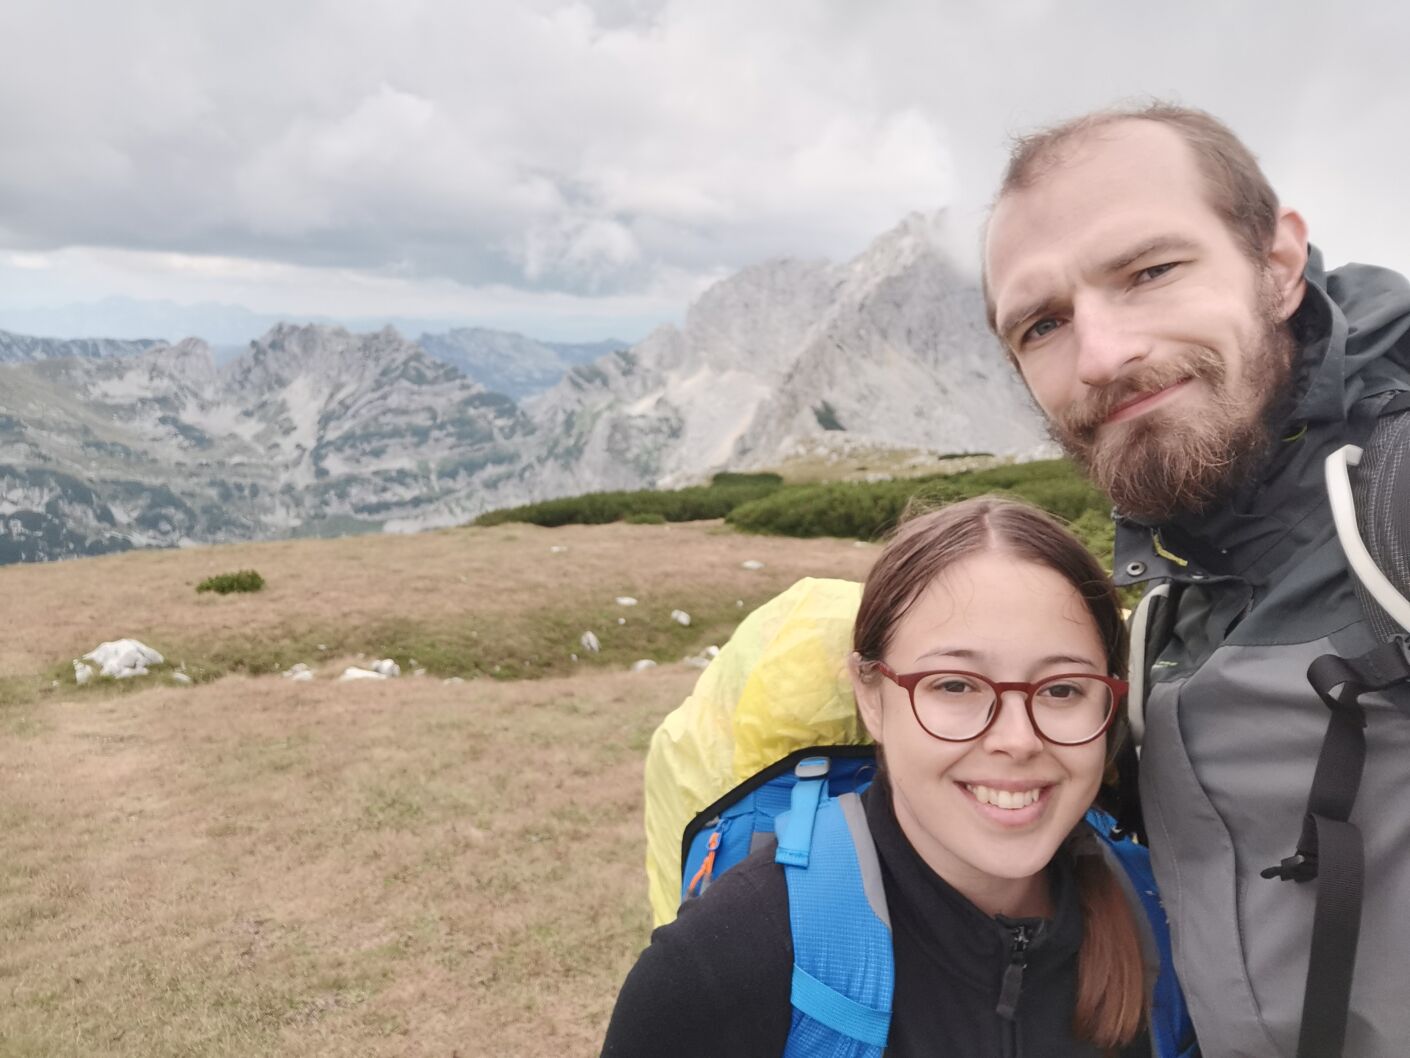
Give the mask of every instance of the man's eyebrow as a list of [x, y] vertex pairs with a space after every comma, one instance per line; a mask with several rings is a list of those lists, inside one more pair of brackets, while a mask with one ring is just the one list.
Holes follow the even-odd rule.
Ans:
[[1198, 246], [1192, 241], [1179, 235], [1161, 235], [1145, 240], [1107, 260], [1100, 268], [1101, 273], [1106, 274], [1124, 271], [1141, 259], [1154, 254], [1181, 254], [1197, 252]]

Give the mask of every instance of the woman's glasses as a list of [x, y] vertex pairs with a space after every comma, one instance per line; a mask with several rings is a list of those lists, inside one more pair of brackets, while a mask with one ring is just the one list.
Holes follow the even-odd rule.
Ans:
[[1002, 693], [1021, 690], [1033, 729], [1047, 742], [1059, 745], [1080, 745], [1094, 740], [1106, 732], [1116, 717], [1118, 705], [1129, 689], [1126, 680], [1086, 673], [1067, 673], [1051, 676], [1037, 682], [995, 682], [976, 672], [944, 670], [898, 674], [883, 662], [874, 662], [875, 669], [908, 692], [917, 723], [931, 736], [949, 742], [966, 742], [980, 737], [993, 725], [999, 714]]

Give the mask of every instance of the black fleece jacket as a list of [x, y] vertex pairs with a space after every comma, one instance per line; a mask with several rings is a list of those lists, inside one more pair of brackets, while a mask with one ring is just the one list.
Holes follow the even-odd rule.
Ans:
[[[1082, 931], [1081, 911], [1065, 852], [1053, 864], [1055, 918], [1012, 920], [987, 916], [945, 882], [920, 858], [898, 827], [884, 783], [877, 783], [862, 797], [877, 849], [892, 923], [896, 976], [887, 1058], [1004, 1058], [1097, 1058], [1097, 1049], [1074, 1038], [1071, 1030], [1076, 990], [1076, 958]], [[608, 1030], [601, 1058], [780, 1058], [791, 1023], [790, 987], [793, 956], [785, 877], [769, 846], [718, 879], [703, 898], [686, 903], [676, 921], [658, 929], [622, 987]], [[1028, 936], [1013, 1018], [999, 1014], [1005, 973], [1014, 961], [1015, 935]], [[1122, 1052], [1122, 1058], [1149, 1058], [1145, 1034]], [[1011, 995], [1016, 973], [1009, 973]]]

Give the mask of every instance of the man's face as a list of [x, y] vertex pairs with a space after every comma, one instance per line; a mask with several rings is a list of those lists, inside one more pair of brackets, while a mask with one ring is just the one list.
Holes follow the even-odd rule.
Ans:
[[1029, 188], [1007, 194], [994, 209], [986, 246], [986, 272], [999, 332], [1060, 443], [1125, 512], [1155, 522], [1204, 509], [1227, 493], [1266, 452], [1269, 443], [1268, 408], [1287, 388], [1293, 350], [1271, 272], [1250, 260], [1207, 199], [1206, 180], [1179, 134], [1152, 122], [1131, 120], [1090, 132]]

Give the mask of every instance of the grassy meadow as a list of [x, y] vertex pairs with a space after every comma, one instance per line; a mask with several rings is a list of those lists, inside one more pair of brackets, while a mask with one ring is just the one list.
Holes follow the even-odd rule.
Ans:
[[[711, 522], [664, 525], [508, 526], [132, 554], [0, 570], [0, 1056], [507, 1055], [540, 1058], [595, 1054], [618, 985], [648, 935], [641, 814], [641, 762], [651, 731], [699, 675], [679, 659], [723, 640], [747, 610], [803, 575], [863, 576], [876, 549], [838, 540], [747, 536]], [[131, 681], [76, 686], [70, 661], [102, 641], [130, 635], [152, 645], [196, 682], [178, 686], [167, 671]], [[242, 568], [259, 570], [267, 587], [250, 594], [196, 593], [203, 579]], [[390, 655], [407, 673], [395, 681], [333, 682], [344, 666]], [[298, 661], [314, 666], [318, 679], [299, 684], [277, 674]], [[588, 655], [577, 640], [591, 629], [603, 650]], [[639, 674], [626, 669], [644, 656], [662, 664]], [[676, 607], [693, 615], [689, 628], [668, 618]]]

